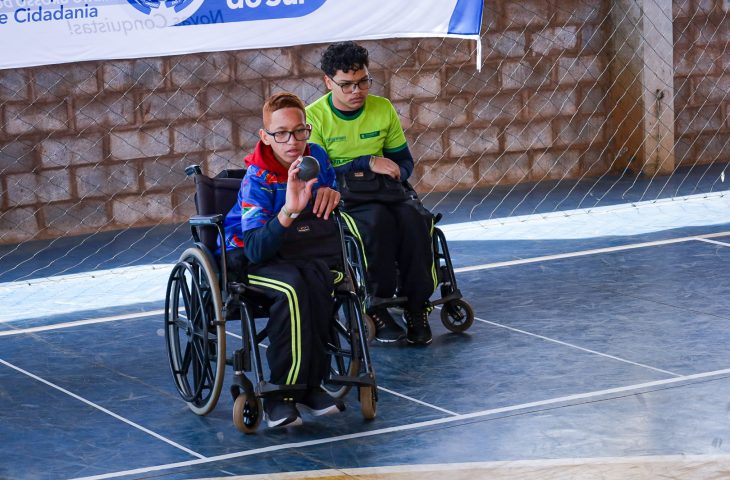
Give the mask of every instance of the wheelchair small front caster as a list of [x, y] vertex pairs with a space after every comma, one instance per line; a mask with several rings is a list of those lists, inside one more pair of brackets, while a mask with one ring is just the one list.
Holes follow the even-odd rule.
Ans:
[[375, 393], [375, 388], [372, 386], [361, 386], [359, 389], [359, 397], [362, 415], [365, 420], [370, 420], [375, 419], [377, 408]]
[[464, 332], [470, 328], [474, 321], [474, 313], [473, 309], [468, 303], [461, 299], [457, 299], [445, 303], [442, 308], [440, 313], [442, 324], [450, 331], [456, 333], [460, 333]]
[[233, 422], [237, 429], [243, 433], [248, 434], [254, 433], [260, 424], [263, 416], [263, 411], [261, 399], [255, 396], [253, 393], [241, 392], [235, 399], [233, 409]]

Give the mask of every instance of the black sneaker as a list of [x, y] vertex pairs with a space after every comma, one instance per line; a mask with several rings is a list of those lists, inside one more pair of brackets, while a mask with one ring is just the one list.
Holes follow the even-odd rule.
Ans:
[[396, 322], [394, 318], [390, 314], [386, 308], [379, 308], [371, 311], [369, 314], [376, 326], [375, 339], [383, 343], [389, 343], [396, 342], [404, 337], [404, 332], [400, 326]]
[[426, 345], [430, 344], [432, 341], [432, 333], [428, 321], [429, 310], [423, 310], [416, 312], [405, 310], [404, 313], [404, 317], [407, 327], [407, 334], [406, 339], [409, 344]]
[[289, 426], [297, 426], [302, 424], [301, 416], [292, 400], [285, 400], [273, 398], [264, 399], [264, 411], [266, 415], [267, 424], [269, 428]]
[[307, 390], [307, 391], [301, 400], [297, 402], [297, 407], [304, 409], [314, 416], [319, 416], [337, 413], [345, 410], [345, 405], [336, 400], [320, 388]]

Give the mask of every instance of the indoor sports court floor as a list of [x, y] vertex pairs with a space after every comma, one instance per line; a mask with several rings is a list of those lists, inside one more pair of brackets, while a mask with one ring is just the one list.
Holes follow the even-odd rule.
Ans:
[[[185, 479], [261, 475], [257, 478], [488, 478], [493, 479], [564, 478], [728, 478], [730, 471], [730, 203], [714, 172], [689, 172], [696, 182], [649, 194], [640, 179], [608, 180], [590, 192], [569, 186], [542, 187], [524, 200], [524, 190], [476, 206], [483, 193], [475, 192], [456, 208], [460, 196], [453, 194], [440, 203], [434, 194], [424, 201], [439, 204], [461, 290], [476, 312], [476, 322], [466, 334], [450, 334], [440, 325], [438, 310], [431, 314], [435, 342], [428, 348], [371, 345], [379, 388], [378, 417], [372, 422], [363, 422], [354, 392], [346, 398], [348, 409], [340, 415], [306, 420], [302, 427], [243, 435], [233, 427], [227, 384], [216, 410], [206, 418], [193, 415], [178, 396], [170, 377], [162, 333], [161, 293], [169, 264], [187, 243], [187, 228], [168, 227], [1, 248], [0, 321], [0, 479], [141, 478]], [[87, 297], [93, 299], [94, 310], [81, 310]], [[645, 202], [672, 194], [682, 199]], [[557, 205], [574, 215], [554, 213]], [[585, 202], [600, 195], [598, 206]], [[278, 472], [308, 472], [280, 477]], [[52, 262], [61, 251], [71, 255]], [[94, 278], [81, 272], [99, 270]]]

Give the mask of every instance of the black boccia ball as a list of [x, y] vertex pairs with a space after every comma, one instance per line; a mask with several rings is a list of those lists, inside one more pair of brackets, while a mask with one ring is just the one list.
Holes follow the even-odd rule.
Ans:
[[314, 157], [310, 156], [304, 156], [299, 166], [298, 178], [303, 181], [307, 181], [318, 176], [320, 172], [320, 168], [319, 163]]

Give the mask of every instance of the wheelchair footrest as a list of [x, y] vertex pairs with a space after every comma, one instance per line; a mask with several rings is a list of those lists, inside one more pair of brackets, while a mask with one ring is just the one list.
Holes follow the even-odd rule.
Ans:
[[395, 297], [389, 298], [375, 297], [371, 297], [367, 299], [367, 310], [369, 311], [373, 309], [380, 308], [389, 308], [393, 307], [402, 306], [407, 302], [407, 297]]
[[375, 380], [368, 375], [364, 375], [357, 377], [336, 375], [332, 375], [330, 378], [325, 381], [325, 383], [330, 384], [340, 385], [357, 386], [375, 386]]
[[295, 393], [307, 390], [307, 385], [303, 384], [285, 385], [279, 385], [273, 384], [266, 382], [262, 382], [259, 392], [262, 397], [272, 396], [289, 393]]

